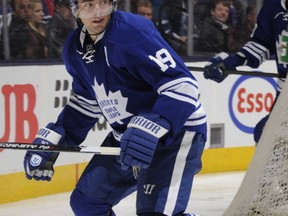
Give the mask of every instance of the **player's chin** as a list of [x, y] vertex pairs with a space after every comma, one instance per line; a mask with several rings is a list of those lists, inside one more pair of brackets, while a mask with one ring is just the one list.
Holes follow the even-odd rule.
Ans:
[[95, 33], [93, 34], [97, 34], [104, 31], [106, 27], [107, 26], [103, 23], [100, 23], [102, 24], [92, 22], [90, 26], [89, 25], [90, 29]]

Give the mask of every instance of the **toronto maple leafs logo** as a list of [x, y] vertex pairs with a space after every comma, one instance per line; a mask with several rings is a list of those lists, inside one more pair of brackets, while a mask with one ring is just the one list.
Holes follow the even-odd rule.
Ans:
[[123, 96], [120, 90], [113, 92], [109, 91], [107, 95], [103, 84], [100, 85], [99, 86], [95, 78], [93, 88], [99, 105], [104, 115], [110, 124], [116, 122], [120, 124], [124, 124], [121, 120], [126, 118], [130, 116], [132, 116], [132, 114], [126, 111], [127, 104], [128, 100], [128, 98], [124, 97]]

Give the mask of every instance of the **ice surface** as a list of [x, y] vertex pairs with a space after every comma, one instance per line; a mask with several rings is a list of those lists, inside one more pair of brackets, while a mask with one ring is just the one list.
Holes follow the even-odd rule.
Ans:
[[[193, 190], [190, 198], [189, 205], [187, 209], [187, 213], [197, 213], [203, 216], [221, 216], [232, 200], [238, 189], [244, 176], [244, 172], [231, 172], [227, 173], [207, 174], [200, 174], [195, 177]], [[44, 196], [39, 198], [26, 200], [7, 204], [0, 205], [0, 216], [74, 216], [69, 205], [69, 199], [70, 193], [61, 193], [56, 195]], [[134, 193], [119, 203], [114, 209], [117, 215], [118, 216], [135, 216], [135, 193]]]

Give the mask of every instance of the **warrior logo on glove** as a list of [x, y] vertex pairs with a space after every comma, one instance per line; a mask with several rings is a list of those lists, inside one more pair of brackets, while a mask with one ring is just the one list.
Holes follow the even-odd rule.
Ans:
[[30, 162], [31, 166], [35, 167], [40, 165], [40, 164], [42, 161], [42, 157], [36, 154], [33, 154], [31, 157]]
[[154, 122], [151, 121], [141, 116], [134, 116], [129, 123], [128, 127], [132, 127], [136, 128], [141, 129], [146, 132], [150, 134], [155, 136], [155, 137], [159, 138], [166, 134], [169, 131]]

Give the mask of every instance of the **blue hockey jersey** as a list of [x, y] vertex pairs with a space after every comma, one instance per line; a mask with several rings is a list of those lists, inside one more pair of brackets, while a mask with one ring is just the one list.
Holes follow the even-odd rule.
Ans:
[[272, 56], [275, 56], [276, 63], [277, 65], [278, 73], [282, 75], [286, 75], [288, 70], [287, 66], [288, 62], [288, 48], [287, 44], [288, 40], [288, 12], [285, 5], [285, 0], [267, 0], [264, 4], [259, 13], [257, 17], [257, 22], [253, 32], [252, 33], [250, 41], [239, 51], [244, 54], [247, 60], [247, 65], [253, 68], [257, 67], [263, 62], [268, 59]]
[[92, 42], [87, 34], [84, 26], [77, 29], [68, 37], [63, 50], [63, 60], [67, 70], [73, 78], [72, 88], [74, 93], [60, 114], [56, 123], [64, 127], [71, 144], [80, 144], [101, 116], [104, 116], [114, 130], [123, 134], [132, 116], [142, 113], [157, 113], [168, 121], [171, 126], [170, 141], [181, 130], [199, 131], [206, 134], [206, 116], [202, 106], [198, 99], [198, 84], [196, 80], [187, 68], [180, 57], [165, 42], [151, 21], [141, 16], [121, 11], [115, 11], [112, 15], [107, 29], [98, 37], [96, 42]]

